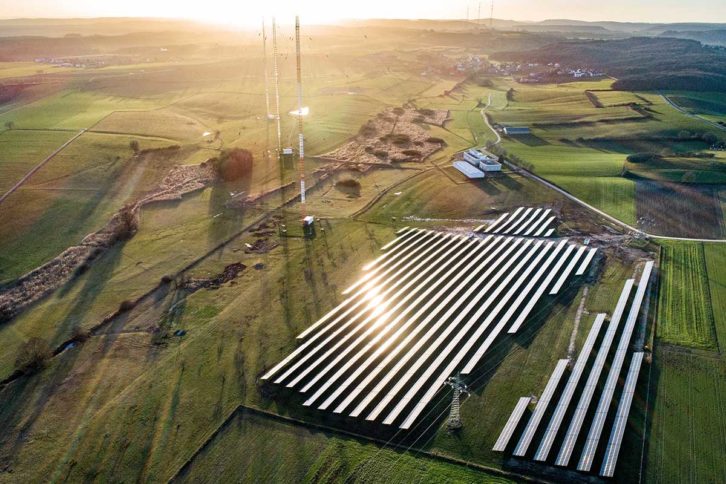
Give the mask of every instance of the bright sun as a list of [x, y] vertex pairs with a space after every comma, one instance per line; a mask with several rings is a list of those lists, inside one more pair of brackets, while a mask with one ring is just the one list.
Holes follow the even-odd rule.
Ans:
[[[336, 8], [330, 8], [329, 2], [297, 2], [289, 0], [276, 0], [259, 2], [220, 0], [188, 1], [162, 0], [151, 2], [147, 0], [128, 0], [122, 5], [123, 13], [132, 16], [138, 16], [142, 11], [144, 16], [153, 17], [167, 17], [182, 18], [243, 28], [255, 27], [259, 25], [263, 17], [268, 18], [276, 16], [281, 24], [292, 23], [295, 15], [300, 15], [302, 20], [308, 24], [330, 23], [348, 17], [352, 12], [342, 4], [336, 4]], [[118, 16], [118, 3], [114, 3], [115, 12]], [[104, 8], [99, 6], [95, 8]]]

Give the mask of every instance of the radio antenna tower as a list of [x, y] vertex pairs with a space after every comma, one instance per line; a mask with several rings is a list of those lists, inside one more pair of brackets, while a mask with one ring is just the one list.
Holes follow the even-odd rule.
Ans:
[[479, 29], [481, 22], [481, 1], [478, 2], [477, 21], [477, 26]]
[[469, 394], [468, 388], [457, 373], [457, 376], [448, 378], [446, 384], [453, 388], [453, 396], [450, 413], [447, 425], [449, 431], [455, 431], [462, 428], [463, 426], [460, 415], [460, 398], [462, 394]]
[[263, 61], [264, 75], [265, 91], [266, 113], [267, 119], [268, 121], [272, 119], [272, 114], [270, 110], [269, 84], [269, 80], [267, 58], [267, 46], [266, 48], [267, 39], [265, 27], [265, 21], [263, 16], [262, 23], [262, 29], [263, 51]]
[[304, 160], [304, 146], [303, 123], [302, 85], [301, 64], [300, 33], [300, 27], [299, 16], [296, 16], [295, 23], [296, 49], [297, 85], [298, 113], [297, 111], [298, 125], [299, 153], [299, 161], [298, 165], [300, 184], [300, 195], [302, 215], [305, 218], [305, 183]]
[[277, 140], [277, 151], [278, 159], [281, 155], [282, 150], [281, 141], [281, 125], [280, 108], [279, 85], [278, 53], [277, 44], [277, 27], [275, 18], [273, 16], [272, 21], [273, 49], [273, 72], [275, 87], [275, 112], [274, 116], [276, 120]]
[[490, 30], [493, 30], [493, 16], [494, 4], [494, 0], [491, 0], [490, 13], [489, 26]]

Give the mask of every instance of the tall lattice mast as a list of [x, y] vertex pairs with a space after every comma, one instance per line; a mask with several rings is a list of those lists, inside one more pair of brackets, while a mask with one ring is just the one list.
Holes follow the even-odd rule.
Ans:
[[494, 0], [491, 0], [490, 13], [489, 26], [490, 30], [493, 30], [493, 16], [494, 4]]
[[275, 87], [275, 113], [277, 136], [277, 154], [279, 158], [282, 152], [281, 139], [281, 126], [280, 107], [279, 84], [278, 54], [277, 43], [277, 28], [275, 19], [273, 16], [272, 21], [273, 45], [273, 71]]
[[303, 123], [302, 85], [301, 64], [300, 33], [300, 29], [299, 16], [296, 16], [295, 25], [296, 47], [297, 82], [297, 89], [298, 109], [297, 113], [298, 125], [299, 155], [299, 161], [298, 165], [300, 184], [300, 193], [302, 216], [305, 217], [305, 183], [304, 160], [304, 146]]
[[270, 110], [269, 80], [267, 58], [267, 48], [266, 46], [267, 40], [264, 17], [263, 16], [262, 23], [262, 30], [263, 52], [263, 65], [264, 73], [265, 93], [266, 111], [266, 115], [268, 120], [272, 119], [272, 114]]

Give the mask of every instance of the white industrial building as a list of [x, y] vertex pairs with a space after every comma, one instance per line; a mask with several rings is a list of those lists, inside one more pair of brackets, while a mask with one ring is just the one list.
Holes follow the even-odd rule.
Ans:
[[454, 168], [455, 168], [462, 173], [469, 179], [481, 179], [485, 177], [485, 173], [477, 168], [476, 168], [469, 163], [459, 160], [453, 163]]
[[499, 163], [498, 159], [495, 155], [488, 153], [483, 153], [482, 151], [475, 149], [468, 149], [463, 155], [464, 160], [476, 168], [484, 172], [496, 172], [501, 171], [501, 163]]

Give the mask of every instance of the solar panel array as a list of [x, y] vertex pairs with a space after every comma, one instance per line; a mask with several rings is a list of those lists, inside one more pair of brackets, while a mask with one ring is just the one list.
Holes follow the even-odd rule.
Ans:
[[[532, 457], [535, 461], [548, 462], [552, 457], [551, 451], [559, 442], [559, 451], [553, 461], [555, 465], [565, 467], [571, 465], [571, 455], [576, 452], [580, 455], [576, 470], [590, 472], [600, 449], [605, 451], [600, 471], [600, 476], [613, 477], [644, 353], [630, 351], [632, 337], [651, 276], [654, 263], [650, 260], [644, 266], [634, 294], [632, 290], [635, 284], [635, 279], [627, 279], [603, 337], [600, 336], [606, 317], [605, 313], [597, 315], [586, 340], [568, 377], [562, 378], [569, 360], [559, 361], [513, 452], [516, 457], [527, 458], [533, 438], [537, 435], [540, 440], [539, 446]], [[601, 442], [601, 436], [612, 413], [613, 402], [628, 352], [633, 354], [607, 443]], [[549, 413], [549, 422], [544, 433], [536, 434], [541, 421]], [[604, 385], [600, 385], [607, 360], [611, 362]], [[508, 421], [503, 433], [507, 432], [507, 442], [512, 436], [513, 428]], [[552, 411], [547, 410], [550, 402], [558, 392], [558, 402]], [[587, 420], [591, 421], [587, 436], [580, 433]], [[504, 452], [506, 445], [498, 441], [493, 450]], [[594, 253], [592, 248], [582, 263], [589, 263]], [[582, 385], [581, 380], [589, 364], [589, 371], [586, 382]], [[629, 306], [628, 316], [623, 326], [619, 323]], [[593, 398], [599, 390], [599, 402], [593, 409]], [[524, 412], [521, 399], [516, 409], [520, 414]], [[591, 355], [597, 345], [597, 352], [591, 366]], [[619, 341], [613, 351], [613, 343], [619, 333]], [[577, 403], [573, 408], [574, 396], [579, 393]], [[568, 416], [569, 424], [566, 428], [562, 426]], [[582, 268], [576, 274], [583, 274], [586, 270]], [[566, 381], [564, 388], [560, 391], [562, 381]], [[575, 267], [573, 261], [567, 267]]]
[[530, 208], [520, 207], [516, 211], [509, 213], [504, 213], [497, 219], [486, 227], [483, 225], [476, 228], [475, 231], [490, 234], [498, 234], [537, 237], [550, 237], [555, 231], [551, 226], [557, 217], [551, 214], [551, 209], [528, 207]]
[[[302, 393], [304, 406], [404, 429], [413, 428], [445, 386], [447, 378], [458, 373], [465, 375], [475, 370], [507, 328], [516, 333], [538, 302], [548, 294], [560, 291], [565, 281], [576, 277], [570, 269], [579, 263], [586, 247], [560, 241], [488, 234], [469, 236], [406, 227], [397, 233], [398, 237], [386, 246], [384, 254], [365, 266], [362, 277], [343, 292], [346, 299], [299, 335], [297, 348], [263, 376], [261, 380]], [[538, 208], [527, 213], [528, 224], [543, 218]], [[519, 224], [523, 232], [528, 231], [526, 224]]]

